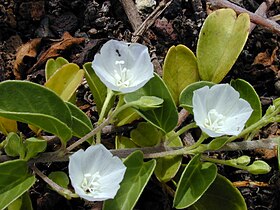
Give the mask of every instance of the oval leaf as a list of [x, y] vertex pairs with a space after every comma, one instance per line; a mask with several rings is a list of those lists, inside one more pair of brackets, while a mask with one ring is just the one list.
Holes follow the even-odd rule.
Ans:
[[177, 106], [179, 102], [179, 96], [182, 90], [188, 85], [199, 80], [199, 77], [196, 58], [194, 54], [190, 49], [183, 45], [176, 46], [172, 46], [168, 51], [166, 57], [164, 61], [163, 70], [163, 79], [165, 83], [169, 89], [172, 96]]
[[200, 82], [196, 82], [189, 85], [181, 92], [179, 102], [180, 100], [180, 106], [182, 107], [191, 113], [193, 113], [192, 108], [193, 110], [192, 100], [193, 96], [193, 92], [196, 90], [205, 86], [209, 86], [210, 87], [214, 85], [215, 83], [210, 82], [206, 81], [198, 81]]
[[250, 117], [246, 123], [246, 126], [249, 126], [257, 122], [261, 119], [262, 115], [262, 112], [261, 103], [258, 95], [254, 89], [247, 81], [240, 79], [235, 79], [237, 80], [232, 80], [231, 83], [230, 83], [233, 88], [239, 92], [241, 98], [242, 98], [248, 102], [251, 106], [253, 110], [253, 111]]
[[25, 149], [22, 138], [18, 135], [16, 133], [10, 132], [12, 133], [9, 133], [5, 140], [6, 142], [6, 144], [4, 148], [5, 149], [5, 153], [10, 156], [13, 157], [19, 156], [21, 160], [25, 155]]
[[49, 80], [50, 77], [60, 68], [64, 65], [70, 63], [67, 60], [62, 57], [59, 57], [55, 59], [52, 58], [47, 60], [45, 69], [45, 73], [46, 81]]
[[114, 199], [105, 201], [103, 206], [103, 210], [132, 210], [140, 196], [151, 176], [155, 168], [156, 163], [154, 159], [147, 162], [143, 162], [143, 153], [140, 151], [136, 151], [129, 156], [128, 156], [124, 163], [127, 168], [125, 173], [124, 178], [120, 185], [120, 189], [118, 190], [117, 194]]
[[14, 120], [9, 119], [1, 117], [0, 118], [0, 130], [3, 134], [7, 136], [9, 134], [7, 133], [13, 132], [17, 132], [17, 122]]
[[64, 65], [55, 72], [49, 79], [45, 84], [45, 86], [49, 88], [58, 94], [62, 99], [66, 101], [70, 100], [70, 99], [80, 84], [82, 80], [84, 75], [84, 71], [79, 68], [79, 66], [73, 63], [69, 63]]
[[26, 149], [26, 153], [25, 160], [29, 160], [29, 159], [34, 157], [37, 156], [38, 153], [45, 151], [45, 150], [47, 146], [47, 141], [45, 140], [40, 139], [33, 137], [26, 139], [26, 141], [24, 143]]
[[190, 206], [196, 202], [205, 192], [213, 182], [215, 180], [217, 173], [217, 168], [215, 164], [207, 162], [204, 163], [200, 162], [200, 155], [196, 155], [188, 164], [183, 172], [179, 181], [177, 189], [175, 193], [174, 201], [173, 205], [178, 209], [186, 208]]
[[249, 15], [245, 13], [240, 14], [238, 18], [234, 10], [230, 9], [219, 9], [209, 15], [206, 19], [203, 25], [199, 35], [197, 50], [197, 61], [198, 65], [199, 73], [201, 80], [210, 81], [216, 83], [220, 83], [229, 71], [235, 62], [243, 48], [247, 39], [249, 32], [250, 22]]
[[238, 189], [234, 187], [230, 181], [224, 177], [218, 174], [215, 180], [203, 195], [195, 204], [190, 207], [190, 210], [224, 210], [225, 208], [231, 210], [247, 210], [246, 204], [244, 199]]
[[[179, 169], [181, 165], [182, 160], [182, 156], [176, 155], [178, 156], [166, 156], [161, 158], [157, 158], [156, 161], [157, 162], [156, 167], [154, 172], [158, 180], [162, 182], [167, 182], [169, 181], [175, 176]], [[170, 147], [178, 147], [183, 146], [181, 139], [178, 137], [174, 139], [167, 145]], [[166, 136], [174, 135], [176, 133], [173, 131]]]
[[36, 181], [35, 176], [29, 176], [28, 171], [27, 162], [22, 160], [15, 160], [11, 161], [8, 161], [0, 164], [0, 178], [1, 176], [0, 183], [0, 209], [4, 209], [10, 204], [18, 198], [32, 186], [35, 182]]
[[174, 102], [172, 97], [168, 89], [161, 78], [156, 74], [149, 82], [145, 84], [145, 86], [136, 91], [132, 93], [126, 94], [124, 98], [126, 103], [139, 100], [143, 96], [155, 96], [164, 100], [161, 107], [151, 110], [144, 111], [142, 110], [137, 110], [140, 115], [148, 121], [165, 132], [167, 133], [174, 129], [177, 125], [178, 117], [177, 109]]
[[0, 116], [34, 125], [46, 131], [54, 134], [61, 138], [64, 142], [71, 138], [72, 134], [71, 128], [72, 124], [71, 114], [70, 111], [61, 98], [53, 92], [46, 88], [40, 85], [33, 83], [25, 81], [5, 81], [0, 83]]

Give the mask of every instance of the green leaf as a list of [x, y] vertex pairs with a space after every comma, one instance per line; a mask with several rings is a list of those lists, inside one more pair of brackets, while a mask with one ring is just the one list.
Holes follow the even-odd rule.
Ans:
[[[85, 77], [86, 79], [95, 101], [98, 113], [100, 114], [102, 107], [106, 98], [107, 92], [107, 88], [101, 81], [95, 73], [91, 66], [92, 63], [90, 62], [83, 64], [83, 68], [85, 72]], [[105, 114], [112, 108], [115, 98], [116, 97], [113, 97], [110, 102], [107, 108], [107, 112]]]
[[246, 42], [249, 33], [250, 21], [249, 15], [245, 13], [240, 14], [238, 18], [234, 10], [230, 9], [219, 9], [210, 14], [206, 19], [204, 23], [200, 32], [198, 41], [197, 50], [197, 61], [198, 65], [199, 73], [201, 80], [210, 81], [216, 83], [220, 83], [229, 71], [235, 62], [243, 48]]
[[28, 192], [25, 192], [25, 193], [14, 201], [8, 206], [8, 210], [33, 210], [32, 203]]
[[247, 210], [246, 204], [244, 199], [238, 189], [234, 187], [230, 181], [224, 177], [218, 174], [215, 180], [199, 200], [193, 205], [188, 209], [193, 210], [224, 210], [225, 208], [229, 210]]
[[138, 110], [145, 111], [158, 108], [161, 107], [162, 102], [163, 104], [163, 99], [159, 98], [160, 97], [150, 96], [142, 96], [138, 99], [139, 100], [133, 101], [133, 107]]
[[116, 149], [134, 148], [135, 148], [139, 147], [129, 138], [124, 136], [116, 136], [115, 139], [115, 145]]
[[5, 153], [10, 156], [14, 157], [19, 156], [21, 159], [24, 158], [25, 154], [25, 147], [24, 147], [22, 138], [15, 133], [11, 132], [11, 134], [10, 132], [6, 138], [6, 144], [4, 148], [5, 149]]
[[[156, 167], [154, 172], [158, 180], [162, 182], [167, 182], [169, 181], [175, 176], [179, 169], [181, 165], [182, 160], [182, 156], [176, 155], [178, 156], [166, 156], [161, 158], [157, 158], [156, 161], [157, 162]], [[178, 147], [183, 146], [181, 139], [178, 137], [174, 138], [176, 139], [172, 139], [172, 140], [168, 145], [168, 147]], [[170, 136], [174, 135], [176, 133], [173, 131], [167, 134], [167, 138]]]
[[120, 185], [120, 189], [114, 199], [105, 201], [103, 206], [103, 210], [132, 210], [140, 196], [151, 176], [155, 168], [156, 162], [155, 160], [151, 160], [147, 162], [143, 162], [143, 153], [140, 151], [136, 151], [129, 156], [128, 156], [124, 163], [127, 168], [124, 178]]
[[84, 71], [83, 70], [79, 68], [79, 66], [73, 63], [69, 63], [64, 65], [56, 71], [52, 75], [49, 79], [45, 84], [45, 86], [49, 88], [58, 94], [63, 100], [68, 101], [69, 101], [72, 96], [75, 92], [76, 90], [79, 86], [82, 80], [84, 75]]
[[208, 144], [207, 145], [207, 150], [217, 150], [224, 146], [227, 142], [229, 138], [228, 136], [221, 136], [223, 137], [218, 137], [214, 139]]
[[118, 114], [117, 113], [116, 120], [114, 122], [115, 125], [118, 126], [122, 126], [130, 123], [140, 118], [141, 116], [132, 108], [130, 107], [122, 111]]
[[240, 79], [235, 79], [237, 80], [232, 80], [230, 84], [232, 87], [240, 93], [240, 97], [247, 101], [251, 106], [253, 110], [253, 111], [250, 117], [246, 123], [246, 126], [249, 126], [257, 122], [261, 119], [262, 115], [262, 112], [261, 103], [258, 95], [254, 89], [247, 81]]
[[18, 128], [17, 130], [17, 122], [14, 120], [9, 119], [2, 117], [0, 117], [0, 132], [1, 132], [5, 135], [6, 135], [7, 137], [8, 133], [13, 132], [17, 132]]
[[72, 123], [72, 129], [73, 135], [80, 138], [84, 136], [93, 130], [93, 126], [90, 120], [86, 114], [76, 106], [73, 104], [69, 102], [66, 102], [66, 104], [70, 110], [71, 111]]
[[179, 102], [179, 96], [182, 90], [188, 85], [199, 80], [199, 77], [196, 58], [194, 54], [190, 49], [183, 45], [179, 45], [173, 46], [168, 50], [166, 57], [164, 61], [163, 70], [163, 79], [170, 91], [177, 106]]
[[253, 174], [265, 174], [270, 172], [271, 168], [265, 161], [259, 160], [257, 160], [252, 163], [252, 164], [248, 166], [246, 170], [249, 170], [247, 171]]
[[50, 77], [60, 68], [64, 65], [70, 63], [67, 60], [62, 57], [59, 57], [54, 60], [53, 58], [47, 60], [45, 69], [45, 73], [46, 81], [49, 80]]
[[11, 161], [7, 161], [3, 163], [0, 164], [0, 178], [1, 176], [0, 183], [0, 209], [4, 209], [5, 208], [18, 198], [32, 186], [35, 182], [35, 176], [29, 176], [28, 171], [27, 162], [23, 160], [13, 160]]
[[0, 83], [0, 116], [34, 125], [46, 131], [54, 134], [61, 138], [65, 142], [72, 137], [72, 133], [71, 129], [72, 123], [71, 115], [70, 111], [62, 99], [50, 90], [40, 85], [33, 83], [25, 81], [5, 81]]
[[183, 172], [179, 181], [177, 189], [175, 193], [174, 201], [173, 205], [178, 209], [186, 208], [190, 206], [196, 202], [205, 192], [213, 182], [215, 180], [217, 173], [217, 168], [215, 164], [207, 162], [202, 163], [200, 160], [200, 155], [196, 155], [188, 164]]
[[211, 82], [205, 81], [198, 81], [200, 82], [196, 82], [189, 85], [181, 92], [179, 100], [180, 102], [180, 106], [182, 107], [191, 113], [193, 113], [192, 108], [193, 110], [192, 101], [193, 95], [193, 91], [194, 91], [201, 88], [205, 86], [208, 86], [210, 87], [216, 84]]
[[26, 141], [24, 143], [26, 149], [26, 153], [25, 160], [28, 160], [38, 155], [38, 153], [44, 152], [47, 146], [47, 141], [45, 140], [40, 139], [33, 137], [30, 138], [26, 139]]
[[170, 93], [168, 89], [161, 78], [156, 74], [147, 84], [146, 82], [145, 86], [136, 91], [132, 93], [126, 94], [124, 98], [126, 103], [139, 100], [143, 96], [154, 96], [160, 98], [164, 100], [161, 107], [151, 110], [144, 111], [142, 110], [137, 110], [140, 115], [148, 121], [166, 133], [170, 132], [176, 127], [178, 119], [178, 115], [176, 106]]
[[147, 122], [140, 122], [137, 126], [137, 128], [132, 130], [130, 133], [131, 138], [134, 143], [141, 147], [151, 147], [156, 145], [160, 142], [162, 135], [160, 131], [155, 127], [151, 124]]
[[67, 188], [69, 184], [69, 179], [66, 173], [62, 171], [54, 171], [50, 173], [48, 177], [54, 182], [60, 186], [64, 188]]

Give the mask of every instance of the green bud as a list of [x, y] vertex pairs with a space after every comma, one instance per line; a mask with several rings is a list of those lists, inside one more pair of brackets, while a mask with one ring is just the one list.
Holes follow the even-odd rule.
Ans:
[[157, 108], [159, 108], [164, 101], [164, 100], [158, 97], [152, 96], [142, 96], [141, 98], [136, 101], [131, 102], [133, 103], [133, 107], [138, 109], [145, 110], [143, 111]]
[[22, 138], [15, 133], [13, 132], [10, 132], [6, 138], [6, 144], [4, 148], [6, 154], [12, 157], [15, 157], [19, 156], [20, 158], [24, 158], [25, 154], [25, 147], [24, 147]]
[[239, 165], [241, 165], [245, 166], [249, 164], [251, 159], [249, 156], [243, 155], [245, 156], [242, 156], [236, 159], [236, 163]]
[[256, 160], [258, 161], [255, 161], [249, 166], [247, 168], [248, 171], [253, 174], [265, 174], [269, 172], [270, 172], [271, 168], [267, 163], [261, 160]]

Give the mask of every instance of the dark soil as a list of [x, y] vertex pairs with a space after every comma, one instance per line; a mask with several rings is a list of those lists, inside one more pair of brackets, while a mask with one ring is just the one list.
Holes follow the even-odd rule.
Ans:
[[[111, 38], [130, 41], [132, 37], [133, 30], [122, 5], [118, 0], [105, 1], [97, 0], [49, 0], [0, 0], [0, 81], [17, 78], [25, 79], [42, 84], [44, 83], [44, 63], [37, 66], [31, 72], [27, 71], [38, 61], [40, 57], [50, 46], [53, 42], [59, 40], [66, 31], [74, 37], [84, 38], [84, 42], [72, 45], [67, 49], [59, 51], [59, 55], [81, 66], [85, 62], [92, 61], [95, 53], [105, 41]], [[223, 81], [228, 82], [232, 79], [241, 78], [253, 85], [261, 99], [264, 111], [280, 93], [279, 69], [280, 54], [279, 56], [280, 37], [268, 30], [257, 26], [249, 36], [246, 46], [231, 71]], [[139, 38], [139, 42], [148, 46], [156, 55], [155, 59], [162, 65], [166, 52], [172, 45], [183, 44], [195, 52], [197, 40], [200, 28], [207, 14], [205, 0], [174, 0], [157, 19], [148, 32]], [[259, 151], [233, 152], [219, 154], [221, 158], [229, 159], [245, 154], [249, 155], [255, 159], [266, 159], [272, 168], [271, 172], [265, 175], [254, 175], [227, 167], [219, 166], [219, 173], [225, 176], [237, 185], [243, 195], [250, 210], [269, 209], [273, 210], [280, 209], [280, 181], [276, 154], [268, 155]], [[73, 199], [69, 201], [48, 188], [39, 178], [37, 183], [31, 190], [31, 196], [34, 208], [40, 210], [65, 209], [69, 210], [98, 209], [93, 205], [78, 199]], [[172, 209], [172, 199], [165, 188], [161, 187], [156, 178], [152, 178], [135, 208], [141, 210], [165, 210]], [[17, 72], [14, 68], [17, 49], [23, 44], [35, 38], [42, 38], [41, 44], [37, 48], [37, 54], [33, 56], [23, 56], [23, 65]], [[88, 90], [85, 86], [81, 86], [78, 93], [79, 105], [92, 116], [92, 121], [96, 120], [96, 114], [92, 108], [93, 102]], [[51, 163], [38, 165], [39, 169], [47, 174], [55, 170], [62, 170], [67, 171], [67, 163]], [[256, 139], [279, 135], [279, 124], [272, 124], [257, 134]], [[248, 1], [236, 0], [234, 2], [250, 11], [254, 12], [263, 0], [252, 0]], [[273, 61], [269, 64], [263, 63], [253, 64], [257, 56], [265, 51], [270, 56]], [[266, 15], [269, 17], [278, 14], [280, 10], [280, 2], [276, 0]], [[143, 21], [153, 11], [152, 7], [140, 13]], [[201, 1], [202, 7], [198, 6]]]

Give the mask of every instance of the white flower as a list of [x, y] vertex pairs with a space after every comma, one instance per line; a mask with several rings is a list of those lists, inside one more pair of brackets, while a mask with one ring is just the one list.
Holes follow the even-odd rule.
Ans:
[[121, 185], [119, 185], [123, 178], [126, 170], [126, 168], [122, 162], [118, 157], [113, 157], [111, 152], [105, 148], [101, 143], [97, 145], [88, 147], [85, 151], [81, 149], [70, 156], [69, 167], [69, 176], [71, 180], [72, 185], [75, 191], [80, 197], [85, 199], [89, 201], [102, 201], [114, 198], [117, 192]]
[[196, 123], [201, 129], [203, 131], [211, 137], [216, 137], [224, 135], [238, 135], [243, 129], [247, 120], [248, 120], [250, 116], [253, 111], [249, 103], [243, 99], [239, 98], [239, 93], [232, 87], [228, 84], [217, 84], [210, 88], [207, 86], [194, 91], [192, 103], [193, 103], [193, 107], [194, 119]]
[[120, 92], [125, 93], [132, 92], [144, 86], [153, 76], [153, 65], [150, 58], [147, 47], [143, 45], [136, 43], [126, 43], [121, 41], [111, 40], [104, 44], [99, 53], [96, 54], [92, 63], [92, 67], [97, 75], [100, 79], [109, 89]]

